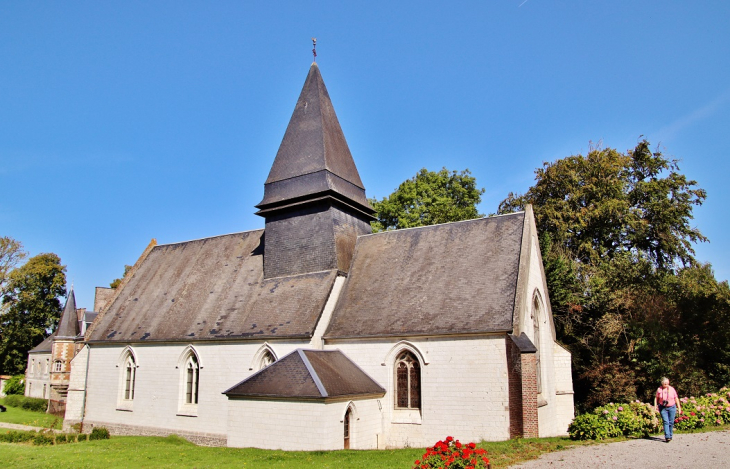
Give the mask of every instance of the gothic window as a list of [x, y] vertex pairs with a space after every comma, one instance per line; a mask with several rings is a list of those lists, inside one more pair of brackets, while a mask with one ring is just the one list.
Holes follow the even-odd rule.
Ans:
[[420, 364], [414, 355], [408, 351], [404, 351], [398, 355], [395, 364], [396, 398], [395, 407], [405, 409], [421, 409], [421, 381]]
[[188, 358], [185, 367], [185, 404], [198, 404], [199, 375], [199, 364], [195, 354], [191, 353]]
[[276, 361], [275, 357], [274, 356], [271, 352], [270, 350], [265, 350], [261, 357], [259, 370], [260, 369], [262, 369], [270, 365]]
[[351, 423], [351, 419], [352, 409], [348, 407], [344, 419], [344, 449], [350, 449], [350, 445]]
[[117, 410], [122, 411], [133, 411], [133, 407], [136, 391], [136, 381], [138, 365], [136, 356], [131, 347], [127, 346], [122, 351], [118, 360], [117, 365], [119, 376], [117, 396]]
[[136, 363], [133, 356], [130, 354], [125, 361], [124, 370], [124, 394], [123, 398], [126, 400], [133, 400], [134, 398], [135, 383], [136, 373]]

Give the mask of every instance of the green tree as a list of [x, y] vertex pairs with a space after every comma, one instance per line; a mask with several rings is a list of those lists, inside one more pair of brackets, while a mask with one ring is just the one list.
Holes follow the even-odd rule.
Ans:
[[110, 283], [110, 288], [115, 289], [120, 285], [123, 279], [128, 273], [132, 266], [128, 265], [124, 265], [124, 273], [122, 277], [114, 280]]
[[[706, 239], [697, 228], [691, 226], [693, 208], [703, 203], [707, 193], [679, 172], [678, 161], [666, 159], [659, 151], [651, 152], [649, 142], [643, 140], [631, 151], [622, 154], [614, 149], [593, 148], [586, 156], [575, 155], [549, 163], [536, 170], [536, 183], [523, 195], [510, 194], [499, 206], [499, 213], [514, 212], [532, 203], [539, 233], [545, 271], [559, 340], [567, 345], [573, 354], [576, 401], [586, 406], [640, 395], [647, 399], [655, 380], [675, 366], [686, 370], [717, 368], [717, 361], [702, 362], [700, 353], [692, 353], [681, 329], [688, 305], [700, 301], [701, 295], [677, 286], [680, 280], [697, 269], [692, 244]], [[719, 369], [713, 374], [701, 382], [718, 384], [723, 371]], [[712, 282], [705, 276], [705, 289], [721, 288], [710, 274]]]
[[30, 349], [41, 342], [57, 324], [61, 313], [61, 305], [60, 298], [66, 295], [65, 266], [61, 265], [60, 258], [53, 253], [44, 253], [31, 258], [22, 266], [11, 271], [6, 285], [3, 290], [3, 304], [6, 308], [0, 318], [0, 368], [3, 374], [12, 374], [23, 373], [27, 360], [27, 354]]
[[623, 154], [613, 149], [593, 149], [587, 156], [575, 155], [545, 165], [536, 171], [536, 183], [523, 195], [510, 194], [498, 207], [501, 214], [523, 209], [526, 204], [533, 204], [537, 224], [541, 232], [550, 236], [555, 245], [565, 250], [575, 259], [586, 264], [595, 263], [623, 252], [639, 252], [647, 255], [658, 269], [671, 269], [680, 265], [687, 265], [693, 261], [692, 243], [707, 240], [698, 229], [690, 226], [694, 206], [701, 205], [707, 196], [705, 190], [695, 187], [697, 183], [680, 173], [677, 160], [667, 160], [659, 151], [651, 152], [649, 141], [643, 140], [634, 150]]
[[4, 236], [6, 237], [0, 237], [0, 292], [7, 281], [9, 272], [21, 261], [25, 258], [27, 254], [23, 249], [22, 243], [10, 237]]
[[485, 216], [478, 212], [477, 206], [485, 189], [477, 188], [476, 180], [467, 169], [460, 172], [448, 170], [444, 168], [437, 172], [429, 171], [423, 168], [414, 177], [403, 182], [391, 195], [380, 200], [370, 199], [369, 201], [377, 212], [377, 220], [371, 223], [374, 232], [415, 227], [479, 218]]

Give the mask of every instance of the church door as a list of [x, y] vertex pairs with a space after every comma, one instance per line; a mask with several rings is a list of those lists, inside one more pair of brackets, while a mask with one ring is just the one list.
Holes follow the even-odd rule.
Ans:
[[351, 410], [349, 407], [344, 418], [344, 449], [350, 449], [350, 434]]

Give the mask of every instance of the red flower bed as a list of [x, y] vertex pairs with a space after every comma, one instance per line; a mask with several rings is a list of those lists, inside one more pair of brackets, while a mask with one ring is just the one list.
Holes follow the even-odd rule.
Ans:
[[449, 435], [445, 440], [439, 441], [432, 447], [427, 448], [421, 459], [415, 461], [414, 469], [431, 469], [438, 468], [461, 469], [485, 469], [489, 467], [489, 460], [486, 456], [487, 452], [483, 449], [476, 447], [475, 443], [462, 444]]

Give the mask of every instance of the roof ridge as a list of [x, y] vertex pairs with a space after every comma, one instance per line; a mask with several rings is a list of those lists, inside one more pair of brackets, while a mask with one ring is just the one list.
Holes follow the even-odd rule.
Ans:
[[297, 348], [296, 350], [298, 353], [309, 373], [322, 397], [328, 397], [329, 395], [327, 391], [313, 366], [304, 352], [306, 351], [302, 348]]
[[258, 229], [246, 230], [238, 232], [234, 232], [217, 235], [206, 237], [198, 238], [182, 241], [169, 243], [157, 244], [156, 246], [160, 247], [177, 245], [189, 243], [199, 241], [229, 236], [241, 234], [250, 233], [258, 231], [264, 231], [264, 228], [256, 228]]
[[526, 213], [524, 210], [505, 214], [499, 214], [487, 216], [465, 220], [461, 220], [436, 224], [412, 227], [405, 228], [401, 228], [393, 230], [380, 231], [380, 232], [361, 235], [357, 238], [364, 237], [375, 236], [388, 233], [401, 232], [409, 230], [423, 229], [427, 229], [441, 226], [465, 223], [482, 221], [513, 216]]

